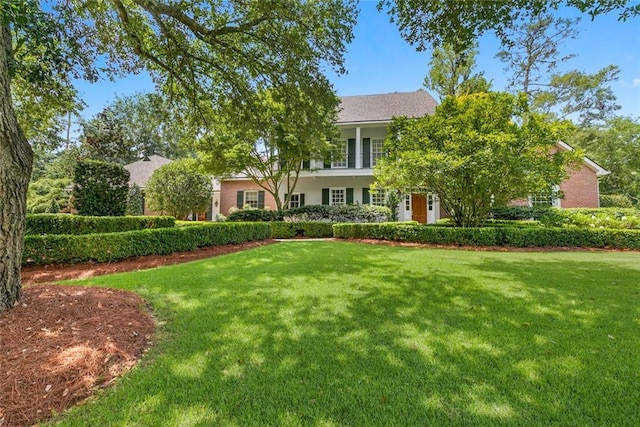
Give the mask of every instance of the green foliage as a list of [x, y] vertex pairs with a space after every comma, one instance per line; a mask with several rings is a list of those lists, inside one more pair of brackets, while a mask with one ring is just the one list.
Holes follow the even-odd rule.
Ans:
[[606, 194], [622, 194], [630, 198], [634, 204], [640, 205], [640, 117], [617, 117], [607, 121], [605, 125], [597, 128], [579, 129], [572, 133], [567, 142], [586, 151], [589, 157], [611, 172], [600, 179], [600, 191]]
[[122, 232], [126, 231], [159, 228], [173, 228], [175, 225], [175, 218], [166, 216], [132, 216], [106, 217], [86, 216], [63, 214], [34, 214], [27, 215], [26, 222], [27, 234], [34, 234], [38, 235], [51, 234], [71, 234], [69, 235], [104, 233]]
[[168, 254], [174, 252], [195, 250], [200, 247], [242, 243], [249, 241], [266, 239], [270, 237], [270, 226], [265, 223], [209, 223], [196, 226], [152, 229], [122, 232], [75, 235], [26, 235], [23, 256], [23, 265], [73, 263], [92, 261], [97, 262], [110, 262], [136, 256]]
[[625, 195], [621, 194], [601, 194], [599, 200], [600, 198], [600, 206], [604, 208], [608, 207], [625, 208], [633, 208], [633, 204], [629, 197]]
[[211, 177], [197, 171], [198, 163], [193, 159], [181, 159], [165, 165], [156, 170], [148, 181], [145, 189], [146, 193], [147, 204], [150, 210], [169, 214], [179, 219], [185, 219], [190, 213], [204, 212], [211, 203], [212, 189]]
[[429, 63], [429, 71], [424, 80], [424, 86], [433, 91], [442, 99], [448, 96], [452, 96], [467, 95], [472, 93], [487, 92], [490, 90], [490, 83], [484, 78], [483, 73], [475, 74], [471, 75], [475, 67], [475, 58], [478, 52], [477, 47], [477, 42], [473, 46], [460, 52], [456, 52], [450, 44], [446, 44], [442, 47], [435, 48]]
[[615, 208], [605, 208], [591, 209], [577, 208], [575, 209], [551, 209], [549, 213], [539, 218], [542, 224], [549, 227], [567, 227], [590, 228], [625, 229], [640, 229], [640, 211], [635, 209]]
[[508, 206], [506, 207], [500, 207], [492, 208], [491, 213], [491, 217], [496, 220], [527, 220], [531, 219], [538, 220], [547, 213], [552, 208], [540, 206], [531, 207], [527, 206]]
[[83, 160], [76, 164], [74, 176], [73, 205], [80, 215], [95, 216], [121, 216], [125, 214], [128, 190], [129, 172], [119, 165], [95, 160]]
[[273, 195], [278, 211], [289, 204], [288, 196], [281, 198], [282, 189], [286, 195], [294, 192], [303, 161], [322, 158], [329, 153], [332, 147], [331, 140], [339, 138], [339, 129], [335, 126], [339, 100], [332, 91], [309, 93], [285, 85], [261, 91], [243, 101], [244, 106], [241, 110], [232, 101], [220, 106], [209, 132], [198, 139], [197, 147], [207, 169], [212, 175], [225, 177], [241, 173]]
[[557, 140], [557, 125], [546, 121], [542, 116], [529, 112], [524, 99], [505, 93], [493, 92], [446, 98], [434, 114], [418, 119], [396, 118], [391, 124], [385, 146], [389, 153], [387, 157], [379, 160], [374, 170], [375, 179], [381, 187], [402, 190], [409, 188], [425, 188], [437, 194], [446, 213], [458, 226], [479, 227], [489, 216], [492, 206], [506, 206], [510, 201], [545, 192], [550, 192], [553, 185], [558, 184], [566, 177], [565, 165], [579, 161], [579, 153], [554, 150]]
[[65, 188], [71, 184], [71, 180], [66, 178], [58, 179], [42, 178], [29, 185], [27, 196], [27, 213], [56, 213], [51, 211], [53, 206], [57, 206], [57, 212], [61, 210], [68, 210], [69, 194]]
[[541, 247], [581, 247], [627, 249], [640, 250], [640, 230], [587, 229], [573, 228], [515, 227], [502, 226], [498, 227], [466, 228], [416, 225], [407, 225], [400, 223], [381, 224], [335, 224], [333, 228], [335, 238], [366, 238], [432, 244], [484, 246]]
[[301, 222], [294, 222], [274, 221], [269, 224], [271, 228], [271, 234], [272, 238], [276, 238], [283, 239], [299, 237], [312, 238], [328, 238], [333, 237], [333, 232], [332, 223], [326, 222], [311, 221]]
[[338, 206], [320, 205], [306, 205], [302, 207], [279, 211], [251, 209], [245, 210], [239, 210], [229, 215], [228, 221], [275, 221], [302, 222], [316, 222], [320, 221], [329, 222], [379, 222], [392, 220], [392, 211], [387, 207], [368, 205], [342, 205]]
[[562, 4], [594, 17], [598, 15], [615, 12], [622, 21], [640, 14], [640, 6], [634, 0], [625, 0], [609, 2], [603, 2], [599, 0], [513, 0], [508, 2], [498, 1], [470, 0], [456, 3], [456, 7], [443, 7], [441, 0], [379, 0], [378, 9], [387, 9], [393, 22], [397, 23], [402, 37], [410, 44], [415, 46], [420, 52], [434, 46], [439, 46], [446, 42], [452, 44], [458, 51], [471, 45], [486, 32], [494, 32], [504, 44], [510, 44], [508, 29], [512, 28], [513, 24], [531, 15], [539, 15], [555, 10]]
[[126, 215], [136, 216], [143, 215], [144, 211], [144, 197], [142, 192], [139, 186], [135, 183], [129, 187], [127, 198], [127, 202]]

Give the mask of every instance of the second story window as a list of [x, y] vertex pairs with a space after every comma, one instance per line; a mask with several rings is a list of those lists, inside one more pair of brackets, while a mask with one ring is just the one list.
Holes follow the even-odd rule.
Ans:
[[348, 159], [347, 140], [341, 140], [336, 142], [336, 146], [333, 152], [331, 166], [331, 168], [347, 168], [348, 163]]
[[376, 139], [371, 139], [371, 166], [375, 166], [377, 160], [385, 155], [384, 148], [384, 139], [380, 138]]

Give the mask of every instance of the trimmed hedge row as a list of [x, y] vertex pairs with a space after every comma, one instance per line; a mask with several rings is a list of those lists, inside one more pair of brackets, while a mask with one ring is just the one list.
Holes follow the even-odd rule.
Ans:
[[272, 233], [268, 223], [211, 223], [198, 226], [140, 230], [115, 233], [86, 234], [82, 235], [26, 235], [22, 265], [42, 264], [75, 263], [91, 261], [100, 262], [115, 261], [135, 256], [168, 254], [173, 252], [194, 250], [199, 247], [241, 243], [269, 238]]
[[356, 204], [354, 205], [341, 205], [337, 206], [321, 205], [307, 205], [297, 208], [283, 210], [253, 209], [239, 210], [230, 214], [228, 220], [233, 222], [252, 221], [281, 221], [285, 220], [293, 222], [311, 222], [315, 221], [336, 222], [380, 222], [390, 220], [392, 212], [388, 207], [383, 206], [365, 205]]
[[634, 230], [560, 228], [526, 227], [500, 227], [462, 228], [408, 225], [393, 223], [381, 224], [337, 224], [333, 226], [334, 237], [341, 238], [366, 238], [436, 244], [451, 244], [481, 246], [543, 247], [582, 247], [628, 249], [640, 250], [640, 231]]
[[298, 237], [317, 238], [326, 238], [333, 237], [333, 224], [326, 222], [270, 222], [272, 238], [280, 238], [282, 239]]
[[47, 234], [64, 235], [75, 235], [99, 233], [110, 233], [149, 229], [171, 228], [175, 226], [175, 218], [168, 216], [132, 216], [110, 217], [85, 216], [65, 214], [29, 214], [26, 218], [26, 235], [43, 235]]

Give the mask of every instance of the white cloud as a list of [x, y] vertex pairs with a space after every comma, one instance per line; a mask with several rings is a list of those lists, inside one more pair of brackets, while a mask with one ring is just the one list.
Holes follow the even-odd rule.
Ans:
[[640, 77], [632, 79], [632, 87], [640, 87]]

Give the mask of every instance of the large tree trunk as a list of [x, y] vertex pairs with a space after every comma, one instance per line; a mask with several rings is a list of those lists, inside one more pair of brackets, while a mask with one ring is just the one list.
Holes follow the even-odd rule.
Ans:
[[0, 180], [0, 312], [12, 308], [19, 297], [21, 288], [20, 273], [26, 212], [26, 195], [32, 167], [33, 153], [19, 125], [13, 108], [10, 87], [10, 65], [13, 57], [12, 53], [11, 34], [8, 24], [3, 24], [0, 19]]

